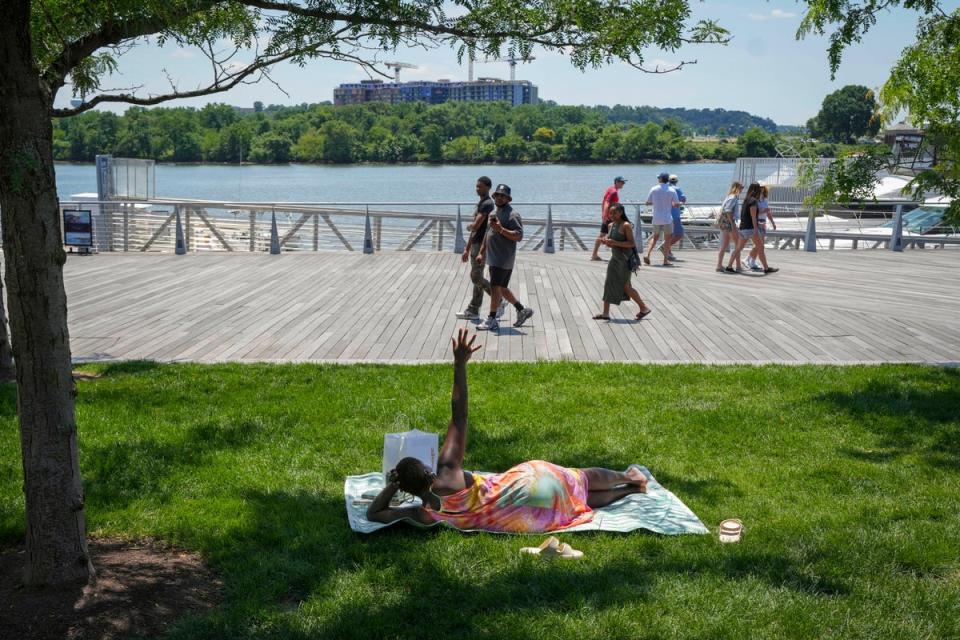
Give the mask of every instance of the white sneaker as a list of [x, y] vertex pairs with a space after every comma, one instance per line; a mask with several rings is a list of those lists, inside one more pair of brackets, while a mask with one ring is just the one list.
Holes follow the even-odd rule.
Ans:
[[469, 309], [460, 312], [456, 313], [456, 317], [459, 319], [472, 320], [479, 320], [479, 314]]
[[506, 300], [502, 298], [499, 304], [498, 308], [496, 312], [496, 319], [500, 319], [506, 311], [508, 304]]
[[482, 331], [486, 330], [491, 331], [499, 331], [499, 323], [495, 317], [490, 317], [488, 316], [477, 328], [478, 331]]

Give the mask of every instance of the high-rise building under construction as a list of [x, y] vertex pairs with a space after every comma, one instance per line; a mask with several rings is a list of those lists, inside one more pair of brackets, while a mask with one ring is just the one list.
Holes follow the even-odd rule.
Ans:
[[527, 80], [504, 80], [492, 78], [481, 78], [474, 81], [455, 81], [443, 80], [431, 81], [385, 82], [381, 80], [365, 80], [358, 83], [350, 83], [342, 84], [334, 89], [334, 104], [341, 105], [374, 102], [397, 103], [421, 101], [434, 104], [450, 101], [473, 102], [492, 102], [505, 101], [515, 106], [522, 104], [538, 104], [538, 88]]

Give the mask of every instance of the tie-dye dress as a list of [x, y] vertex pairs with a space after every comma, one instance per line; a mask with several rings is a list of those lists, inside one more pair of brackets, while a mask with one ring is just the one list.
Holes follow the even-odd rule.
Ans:
[[462, 530], [483, 530], [499, 532], [526, 533], [547, 532], [588, 522], [593, 518], [593, 511], [587, 504], [587, 479], [581, 470], [562, 467], [545, 461], [535, 460], [520, 464], [503, 473], [484, 476], [474, 473], [474, 484], [452, 495], [440, 496], [441, 511], [425, 508], [426, 514], [438, 521], [442, 521]]

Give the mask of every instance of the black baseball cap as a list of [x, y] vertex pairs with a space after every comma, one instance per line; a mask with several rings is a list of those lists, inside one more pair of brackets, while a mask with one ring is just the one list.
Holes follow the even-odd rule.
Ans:
[[509, 186], [505, 184], [498, 184], [496, 189], [494, 192], [495, 195], [498, 194], [504, 195], [508, 197], [512, 197], [511, 194], [511, 190]]
[[614, 178], [614, 182], [624, 182], [624, 184], [627, 180], [622, 176], [618, 176]]

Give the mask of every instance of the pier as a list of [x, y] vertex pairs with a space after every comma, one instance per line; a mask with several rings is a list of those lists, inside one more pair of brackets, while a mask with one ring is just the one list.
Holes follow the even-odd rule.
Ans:
[[[599, 309], [607, 263], [592, 263], [585, 252], [520, 252], [510, 288], [537, 313], [524, 327], [512, 328], [513, 309], [502, 318], [500, 335], [479, 334], [485, 347], [474, 356], [477, 361], [561, 360], [660, 363], [805, 363], [960, 362], [960, 261], [955, 250], [876, 251], [767, 251], [771, 262], [782, 270], [772, 275], [716, 273], [714, 250], [681, 250], [676, 268], [643, 266], [632, 282], [655, 312], [641, 322], [631, 320], [637, 308], [631, 302], [613, 308], [610, 323], [590, 319]], [[474, 325], [454, 317], [469, 299], [468, 266], [450, 251], [399, 252], [319, 251], [280, 254], [209, 252], [179, 256], [168, 253], [105, 253], [94, 256], [70, 256], [65, 266], [72, 351], [77, 362], [140, 359], [179, 362], [325, 362], [420, 363], [449, 361], [449, 338], [458, 327]]]

